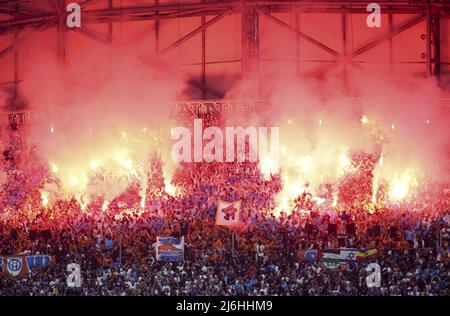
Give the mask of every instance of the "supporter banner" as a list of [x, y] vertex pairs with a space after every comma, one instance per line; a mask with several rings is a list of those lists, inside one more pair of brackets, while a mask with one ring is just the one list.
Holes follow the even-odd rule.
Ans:
[[378, 252], [376, 248], [365, 250], [360, 250], [348, 248], [341, 248], [334, 250], [317, 250], [317, 254], [316, 258], [312, 253], [307, 256], [307, 252], [311, 252], [316, 250], [311, 250], [305, 251], [304, 260], [312, 261], [316, 260], [327, 268], [332, 269], [336, 269], [341, 265], [349, 262], [360, 261], [373, 258], [377, 255]]
[[212, 115], [223, 113], [261, 113], [265, 111], [270, 107], [270, 103], [267, 101], [251, 101], [229, 100], [204, 100], [200, 101], [192, 101], [172, 103], [169, 106], [172, 116], [185, 115], [193, 116]]
[[347, 237], [347, 228], [345, 224], [340, 223], [340, 224], [337, 225], [336, 230], [337, 237], [343, 238]]
[[241, 206], [241, 201], [230, 202], [219, 201], [216, 214], [216, 225], [225, 226], [237, 226], [239, 223], [240, 214]]
[[341, 263], [345, 263], [348, 261], [352, 261], [356, 260], [356, 250], [352, 249], [347, 249], [325, 250], [320, 250], [319, 248], [317, 255], [317, 260], [323, 265], [327, 268], [331, 269], [335, 269], [340, 267]]
[[356, 254], [356, 260], [359, 261], [374, 258], [377, 254], [378, 253], [377, 249], [373, 248], [374, 249], [370, 249], [363, 251], [357, 251]]
[[0, 257], [0, 276], [25, 276], [37, 270], [43, 269], [47, 267], [51, 264], [55, 264], [55, 257], [48, 255], [33, 255], [27, 256], [20, 255], [14, 256]]
[[317, 250], [301, 250], [300, 252], [299, 250], [298, 257], [300, 261], [316, 262], [317, 258]]
[[159, 261], [184, 261], [184, 236], [180, 238], [168, 237], [162, 237], [158, 236], [156, 243], [153, 244], [156, 252], [156, 259]]

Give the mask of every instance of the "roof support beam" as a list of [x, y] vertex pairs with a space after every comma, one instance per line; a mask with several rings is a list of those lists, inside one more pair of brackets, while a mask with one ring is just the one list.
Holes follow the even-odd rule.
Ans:
[[281, 20], [275, 17], [269, 13], [262, 10], [258, 10], [259, 12], [272, 21], [281, 26], [297, 34], [297, 36], [304, 39], [317, 47], [334, 56], [337, 57], [341, 56], [341, 54], [328, 46], [317, 40], [304, 33]]
[[91, 28], [84, 25], [80, 28], [73, 28], [72, 30], [81, 34], [89, 38], [104, 44], [110, 44], [112, 40], [111, 36], [108, 34], [103, 34]]
[[[137, 6], [126, 5], [119, 7], [106, 7], [102, 9], [87, 10], [83, 12], [82, 23], [105, 23], [154, 19], [158, 14], [159, 18], [188, 17], [219, 14], [225, 10], [242, 11], [242, 2], [247, 6], [272, 12], [327, 13], [355, 13], [366, 14], [367, 1], [342, 1], [338, 0], [328, 1], [299, 0], [293, 1], [286, 0], [280, 1], [262, 1], [233, 0], [229, 1], [164, 4], [153, 4]], [[15, 20], [11, 19], [0, 21], [0, 34], [11, 34], [18, 28], [34, 27], [36, 23], [44, 23], [55, 18], [57, 12], [22, 11], [18, 12], [31, 16], [23, 16]], [[385, 1], [376, 1], [381, 7], [383, 13], [409, 14], [423, 14], [426, 10], [426, 5], [421, 1], [402, 0], [398, 1]], [[432, 10], [439, 11], [443, 14], [448, 15], [448, 5], [438, 2], [430, 2]], [[80, 4], [85, 8], [99, 0], [87, 0]], [[15, 3], [19, 1], [3, 0], [2, 5]]]
[[369, 50], [374, 47], [388, 40], [406, 30], [410, 28], [423, 21], [424, 17], [421, 15], [412, 18], [404, 23], [394, 28], [393, 29], [392, 31], [387, 34], [383, 35], [364, 45], [360, 47], [353, 51], [352, 56], [353, 58], [358, 56]]
[[230, 11], [227, 11], [223, 13], [210, 20], [179, 39], [166, 47], [142, 63], [142, 64], [146, 64], [151, 63], [151, 62], [156, 60], [175, 48], [179, 46], [188, 40], [200, 33], [204, 30], [217, 22], [223, 18], [231, 13]]

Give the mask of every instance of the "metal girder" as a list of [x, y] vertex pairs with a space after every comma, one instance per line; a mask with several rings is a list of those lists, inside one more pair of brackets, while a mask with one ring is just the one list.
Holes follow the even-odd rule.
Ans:
[[333, 62], [330, 62], [326, 65], [316, 70], [308, 72], [306, 75], [308, 77], [318, 77], [325, 73], [326, 72], [337, 67], [340, 64], [336, 61], [331, 61]]
[[432, 33], [433, 13], [429, 4], [429, 0], [424, 0], [427, 6], [426, 9], [426, 34], [427, 48], [426, 46], [427, 52], [427, 72], [428, 76], [432, 76]]
[[[155, 53], [158, 53], [160, 48], [159, 46], [160, 44], [160, 20], [159, 13], [157, 10], [155, 14], [156, 15], [154, 23], [155, 33]], [[159, 0], [155, 0], [155, 5], [158, 6], [159, 6]]]
[[319, 41], [300, 31], [296, 29], [290, 25], [268, 13], [262, 10], [258, 10], [259, 12], [277, 24], [295, 33], [300, 37], [304, 39], [314, 45], [320, 48], [330, 54], [336, 57], [342, 56], [341, 55], [341, 54], [335, 50], [331, 48]]
[[167, 53], [171, 50], [179, 46], [188, 40], [193, 37], [220, 20], [231, 13], [230, 11], [226, 11], [210, 20], [179, 39], [160, 51], [142, 63], [143, 64], [140, 65], [149, 63], [157, 59]]
[[210, 94], [215, 97], [222, 99], [224, 96], [224, 94], [214, 90], [192, 79], [188, 81], [188, 84], [203, 91], [204, 92]]
[[242, 40], [241, 47], [242, 61], [242, 65], [243, 73], [247, 74], [256, 73], [258, 72], [259, 64], [258, 66], [259, 54], [259, 12], [255, 8], [249, 7], [245, 7], [242, 12]]
[[63, 72], [63, 68], [61, 65], [65, 62], [66, 56], [66, 20], [64, 14], [65, 10], [64, 6], [65, 2], [64, 0], [54, 0], [56, 1], [58, 13], [57, 18], [57, 54], [59, 63], [61, 64], [59, 68], [60, 74]]
[[[161, 18], [188, 17], [210, 15], [217, 15], [226, 10], [233, 10], [238, 13], [243, 8], [242, 4], [271, 12], [334, 13], [355, 13], [366, 14], [366, 7], [369, 1], [345, 1], [335, 0], [331, 1], [321, 0], [317, 1], [309, 0], [299, 0], [291, 1], [287, 0], [279, 1], [257, 1], [234, 0], [228, 1], [185, 3], [154, 4], [135, 6], [107, 7], [103, 9], [85, 10], [82, 15], [82, 23], [107, 23], [123, 21], [132, 21], [153, 19], [157, 17]], [[11, 19], [0, 21], [0, 35], [12, 32], [16, 29], [22, 29], [26, 27], [34, 27], [36, 23], [42, 23], [55, 18], [58, 12], [48, 13], [42, 12], [35, 16], [23, 17], [15, 20]], [[381, 7], [383, 13], [412, 14], [418, 14], [426, 11], [426, 5], [421, 1], [413, 1], [409, 0], [397, 1], [385, 1], [376, 1]], [[429, 2], [433, 10], [444, 11], [444, 14], [448, 14], [449, 4], [438, 2]], [[86, 0], [81, 6], [86, 7], [99, 0]], [[7, 3], [15, 3], [18, 1], [2, 1], [2, 8], [9, 9]]]
[[[204, 89], [206, 88], [206, 29], [203, 29], [201, 33], [201, 84], [203, 88]], [[203, 15], [201, 18], [201, 23], [203, 27], [206, 22], [206, 17]], [[202, 90], [202, 98], [205, 99], [206, 97], [206, 91]]]
[[241, 73], [244, 78], [249, 78], [247, 91], [252, 98], [259, 99], [260, 87], [258, 72], [259, 74], [259, 28], [260, 12], [255, 7], [247, 5], [244, 2], [241, 12], [241, 53], [242, 63], [241, 65], [242, 69]]
[[[112, 22], [109, 22], [108, 25], [108, 37], [110, 42], [114, 41], [113, 40], [113, 27]], [[113, 8], [113, 0], [108, 0], [108, 8]]]
[[[217, 22], [226, 16], [232, 13], [231, 11], [226, 11], [206, 22], [206, 18], [202, 18], [202, 22], [200, 26], [163, 49], [161, 50], [157, 49], [157, 53], [147, 60], [140, 65], [148, 64], [156, 60], [173, 49], [179, 46], [183, 43], [200, 33], [202, 33], [202, 44], [205, 40], [205, 35], [204, 31], [209, 27]], [[205, 46], [202, 49], [202, 78], [200, 83], [192, 79], [188, 81], [188, 84], [192, 86], [201, 90], [203, 94], [203, 98], [205, 98], [207, 92], [214, 97], [223, 98], [225, 95], [210, 88], [206, 85], [205, 62]]]
[[17, 42], [14, 42], [14, 43], [10, 45], [4, 49], [0, 51], [0, 59], [4, 57], [13, 51], [15, 47], [17, 44]]
[[70, 29], [85, 36], [92, 39], [102, 43], [105, 44], [110, 44], [112, 39], [112, 37], [108, 34], [104, 34], [86, 26], [82, 26], [81, 28], [76, 28]]
[[22, 82], [22, 80], [17, 80], [19, 81], [12, 81], [4, 82], [0, 83], [0, 87], [8, 87], [18, 84]]
[[440, 77], [441, 71], [441, 45], [440, 40], [441, 36], [440, 27], [441, 24], [440, 19], [440, 15], [438, 14], [433, 15], [432, 34], [433, 38], [432, 42], [434, 50], [434, 54], [432, 62], [433, 62], [434, 66], [433, 75]]
[[39, 14], [39, 12], [33, 12], [35, 13], [28, 12], [22, 11], [24, 10], [16, 11], [15, 10], [8, 8], [1, 8], [0, 6], [0, 13], [9, 15], [14, 17], [15, 19], [20, 18], [24, 18], [38, 16]]
[[354, 50], [352, 54], [352, 58], [356, 57], [362, 54], [368, 50], [378, 45], [402, 32], [423, 21], [424, 19], [423, 15], [419, 15], [421, 16], [417, 16], [410, 19], [404, 23], [394, 28], [393, 29], [390, 33], [383, 35], [368, 43]]
[[[0, 59], [4, 57], [15, 50], [16, 46], [25, 38], [31, 34], [34, 34], [31, 32], [29, 32], [16, 37], [12, 44], [0, 51]], [[46, 28], [46, 26], [42, 26], [44, 27], [39, 28], [39, 30], [42, 30]]]
[[100, 1], [101, 0], [84, 0], [83, 2], [79, 3], [80, 7], [83, 9], [90, 5]]
[[[361, 68], [361, 65], [360, 65], [349, 58], [348, 57], [345, 52], [342, 54], [333, 49], [321, 42], [304, 33], [281, 20], [275, 17], [269, 13], [265, 12], [262, 10], [257, 10], [262, 14], [274, 22], [290, 31], [295, 33], [298, 37], [302, 38], [319, 48], [332, 55], [338, 60], [335, 61], [345, 61], [354, 67]], [[328, 70], [328, 66], [326, 66], [322, 69]], [[318, 71], [321, 75], [322, 72], [320, 68]], [[333, 65], [330, 69], [335, 67], [337, 65]]]
[[26, 37], [31, 34], [33, 34], [30, 32], [28, 33], [16, 38], [12, 44], [0, 51], [0, 59], [4, 57], [10, 53], [14, 51], [18, 44]]
[[51, 26], [55, 26], [58, 19], [58, 15], [47, 15], [43, 16], [39, 16], [25, 19], [7, 20], [10, 21], [6, 23], [4, 22], [0, 22], [0, 35], [12, 34], [17, 31], [28, 29], [38, 29], [44, 27]]
[[441, 60], [440, 41], [440, 13], [433, 8], [432, 8], [430, 0], [425, 0], [426, 4], [427, 4], [426, 17], [427, 57], [427, 72], [428, 76], [433, 76], [440, 77], [440, 64]]
[[[416, 16], [396, 27], [390, 27], [389, 32], [356, 49], [347, 56], [347, 52], [340, 53], [323, 43], [300, 31], [298, 27], [294, 27], [272, 15], [272, 13], [306, 13], [367, 14], [366, 7], [372, 1], [366, 0], [274, 0], [260, 1], [256, 0], [204, 1], [192, 3], [161, 3], [157, 0], [147, 5], [126, 5], [118, 7], [112, 7], [112, 0], [105, 1], [105, 8], [89, 10], [89, 6], [101, 0], [85, 0], [79, 3], [83, 9], [82, 14], [82, 28], [73, 30], [90, 38], [103, 43], [110, 43], [112, 38], [112, 22], [155, 20], [155, 35], [159, 44], [159, 19], [166, 19], [190, 17], [202, 17], [202, 25], [160, 51], [157, 45], [156, 54], [147, 60], [143, 64], [153, 61], [201, 32], [204, 39], [205, 29], [227, 15], [233, 13], [242, 13], [246, 10], [262, 14], [279, 25], [295, 33], [297, 38], [302, 38], [333, 56], [337, 59], [312, 73], [319, 75], [335, 67], [343, 60], [354, 66], [361, 67], [352, 59], [417, 24], [425, 20], [427, 24], [427, 52], [428, 74], [439, 75], [440, 52], [439, 45], [439, 16], [449, 17], [450, 2], [427, 0], [390, 0], [374, 1], [381, 6], [382, 14], [415, 14]], [[58, 49], [65, 50], [63, 35], [67, 31], [63, 22], [68, 14], [64, 9], [65, 1], [48, 0], [55, 5], [54, 12], [44, 12], [32, 8], [29, 1], [23, 1], [25, 8], [16, 9], [21, 0], [1, 0], [0, 12], [13, 18], [0, 20], [0, 36], [6, 34], [16, 34], [20, 31], [27, 29], [39, 29], [56, 26], [58, 30]], [[105, 35], [87, 26], [95, 23], [107, 23], [110, 31]], [[217, 97], [220, 93], [206, 90], [206, 81], [203, 77], [201, 84], [196, 83], [198, 88]], [[14, 50], [14, 43], [0, 52], [0, 58]], [[202, 76], [205, 76], [206, 58], [202, 55]], [[206, 22], [206, 15], [215, 16], [212, 20]], [[243, 53], [243, 65], [248, 57]], [[57, 55], [66, 55], [61, 50]], [[204, 46], [201, 53], [204, 54]]]

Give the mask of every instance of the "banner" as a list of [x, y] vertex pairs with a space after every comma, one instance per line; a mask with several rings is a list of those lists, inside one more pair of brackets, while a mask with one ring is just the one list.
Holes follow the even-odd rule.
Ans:
[[271, 104], [267, 101], [257, 101], [259, 100], [251, 101], [229, 100], [202, 100], [198, 101], [194, 101], [178, 102], [169, 104], [170, 113], [173, 117], [186, 115], [191, 116], [215, 115], [225, 113], [264, 113], [270, 108]]
[[338, 223], [336, 229], [336, 233], [338, 238], [343, 238], [347, 237], [347, 228], [345, 224], [343, 223]]
[[367, 260], [365, 259], [370, 259], [375, 258], [378, 252], [376, 248], [371, 248], [373, 249], [370, 249], [362, 251], [357, 251], [356, 254], [356, 260], [358, 261]]
[[11, 276], [15, 277], [20, 276], [26, 276], [30, 273], [47, 268], [51, 264], [55, 264], [55, 257], [48, 255], [31, 255], [27, 256], [21, 255], [16, 256], [10, 256], [0, 257], [0, 276]]
[[156, 259], [159, 261], [184, 261], [184, 236], [180, 238], [168, 237], [163, 237], [157, 236], [157, 241], [153, 245], [155, 249], [156, 255]]
[[216, 225], [227, 226], [236, 226], [239, 224], [240, 220], [241, 201], [230, 202], [219, 201], [216, 214]]
[[342, 248], [334, 250], [317, 250], [317, 260], [327, 268], [332, 269], [336, 269], [342, 264], [358, 261], [359, 262], [368, 259], [374, 258], [377, 254], [378, 250], [374, 248], [366, 250], [360, 250], [348, 248]]
[[318, 250], [317, 257], [318, 261], [324, 266], [329, 269], [336, 269], [340, 267], [341, 263], [345, 263], [348, 261], [353, 261], [355, 257], [356, 250], [349, 250], [337, 249], [335, 250]]
[[307, 261], [312, 263], [317, 261], [317, 250], [300, 250], [298, 253], [298, 257], [299, 261]]

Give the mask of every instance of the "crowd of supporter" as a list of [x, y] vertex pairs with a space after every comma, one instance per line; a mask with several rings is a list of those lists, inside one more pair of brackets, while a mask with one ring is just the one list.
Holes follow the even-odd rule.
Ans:
[[[277, 174], [266, 178], [255, 163], [209, 163], [183, 164], [177, 169], [172, 180], [178, 191], [170, 195], [165, 188], [161, 160], [151, 158], [145, 204], [142, 208], [138, 184], [132, 185], [102, 210], [102, 198], [92, 200], [85, 208], [75, 198], [56, 201], [50, 205], [43, 206], [39, 190], [52, 176], [48, 166], [40, 162], [32, 146], [25, 143], [19, 131], [12, 132], [3, 155], [4, 178], [0, 195], [0, 256], [46, 254], [55, 256], [56, 262], [43, 271], [35, 271], [24, 277], [0, 277], [0, 295], [449, 295], [448, 234], [450, 218], [450, 199], [443, 187], [436, 185], [429, 191], [424, 191], [412, 202], [395, 204], [351, 203], [350, 189], [365, 195], [372, 158], [363, 155], [360, 176], [346, 179], [339, 187], [339, 204], [334, 203], [330, 187], [324, 186], [320, 203], [305, 189], [286, 210], [278, 210], [275, 199], [283, 184]], [[327, 269], [318, 262], [305, 261], [299, 254], [306, 249], [338, 249], [343, 247], [362, 249], [378, 248], [377, 257], [361, 262], [352, 262], [338, 269]], [[153, 245], [157, 236], [185, 237], [185, 260], [180, 262], [162, 262], [156, 260]], [[219, 200], [228, 201], [242, 200], [241, 224], [238, 230], [215, 225], [215, 216]], [[80, 263], [83, 280], [82, 288], [67, 288], [67, 263]], [[381, 288], [366, 288], [366, 267], [372, 261], [381, 266]]]

